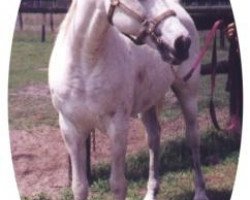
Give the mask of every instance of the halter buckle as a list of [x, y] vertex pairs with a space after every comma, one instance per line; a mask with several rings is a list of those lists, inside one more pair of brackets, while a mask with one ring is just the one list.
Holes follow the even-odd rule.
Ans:
[[145, 27], [147, 34], [150, 34], [155, 31], [156, 27], [156, 23], [152, 20], [145, 20], [147, 21], [143, 22], [143, 26]]

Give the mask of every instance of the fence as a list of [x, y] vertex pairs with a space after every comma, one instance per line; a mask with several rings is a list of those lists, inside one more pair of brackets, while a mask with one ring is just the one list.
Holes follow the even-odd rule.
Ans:
[[[229, 0], [182, 0], [181, 2], [190, 14], [194, 20], [198, 30], [205, 30], [209, 29], [216, 20], [221, 19], [227, 23], [233, 21], [233, 16]], [[22, 0], [19, 11], [19, 24], [22, 30], [24, 24], [22, 17], [22, 13], [36, 13], [44, 15], [44, 20], [42, 23], [42, 41], [43, 39], [43, 32], [46, 33], [45, 26], [45, 21], [46, 15], [50, 14], [50, 23], [51, 29], [54, 29], [53, 14], [62, 13], [66, 13], [71, 3], [71, 0]]]

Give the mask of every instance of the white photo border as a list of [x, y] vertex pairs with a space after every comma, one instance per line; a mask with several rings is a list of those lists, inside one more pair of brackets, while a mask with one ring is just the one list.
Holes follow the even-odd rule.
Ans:
[[0, 131], [1, 129], [0, 138], [0, 195], [1, 199], [20, 200], [20, 196], [17, 187], [13, 166], [10, 148], [10, 144], [8, 122], [8, 86], [9, 64], [11, 51], [11, 47], [15, 24], [18, 10], [20, 2], [20, 0], [10, 0], [1, 2], [0, 7], [1, 12], [0, 13], [0, 67], [0, 121]]
[[[20, 2], [20, 0], [10, 0], [4, 1], [0, 4], [1, 11], [0, 14], [0, 79], [0, 129], [1, 130], [0, 137], [0, 197], [4, 199], [15, 200], [20, 200], [20, 198], [15, 179], [10, 149], [10, 144], [8, 122], [8, 83], [9, 65], [12, 41], [17, 14]], [[233, 9], [235, 19], [239, 38], [240, 48], [242, 61], [244, 97], [243, 115], [244, 113], [243, 122], [243, 128], [242, 141], [236, 178], [231, 200], [244, 200], [250, 196], [250, 191], [248, 183], [250, 176], [250, 125], [249, 121], [250, 117], [250, 101], [249, 90], [245, 88], [249, 87], [248, 77], [250, 73], [250, 39], [249, 35], [250, 25], [249, 18], [250, 20], [250, 1], [244, 0], [231, 0], [231, 4]]]
[[231, 200], [244, 200], [249, 198], [250, 192], [248, 183], [250, 176], [250, 126], [249, 119], [250, 121], [250, 98], [249, 94], [250, 94], [248, 87], [249, 87], [249, 82], [247, 81], [249, 77], [247, 77], [250, 71], [250, 39], [249, 35], [250, 25], [249, 18], [250, 20], [250, 1], [242, 0], [231, 0], [231, 3], [236, 23], [236, 26], [238, 34], [240, 49], [242, 63], [243, 85], [243, 127], [242, 132], [241, 147], [239, 157], [238, 167], [235, 181], [232, 195]]

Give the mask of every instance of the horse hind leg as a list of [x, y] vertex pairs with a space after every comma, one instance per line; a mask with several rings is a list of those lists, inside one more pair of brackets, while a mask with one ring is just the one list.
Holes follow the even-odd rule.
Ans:
[[86, 140], [88, 136], [88, 132], [81, 131], [76, 128], [73, 123], [72, 123], [64, 117], [61, 115], [59, 115], [59, 122], [61, 130], [62, 135], [67, 149], [70, 156], [71, 165], [72, 169], [72, 189], [74, 197], [74, 200], [86, 200], [88, 195], [88, 184], [87, 173], [86, 144]]
[[160, 126], [158, 121], [155, 106], [150, 109], [142, 114], [142, 121], [146, 129], [148, 142], [149, 150], [149, 177], [147, 187], [147, 192], [145, 197], [144, 200], [155, 200], [159, 189], [159, 162], [160, 132]]
[[196, 94], [189, 91], [189, 92], [182, 88], [182, 89], [175, 85], [171, 88], [180, 102], [185, 121], [186, 125], [186, 138], [192, 153], [193, 165], [195, 176], [195, 193], [194, 200], [208, 200], [208, 197], [206, 196], [205, 189], [205, 184], [201, 168], [200, 155], [200, 137], [198, 132], [197, 111], [197, 101]]

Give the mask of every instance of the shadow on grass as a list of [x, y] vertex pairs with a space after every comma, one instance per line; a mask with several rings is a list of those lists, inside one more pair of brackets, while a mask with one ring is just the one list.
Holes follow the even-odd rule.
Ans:
[[[207, 195], [209, 199], [216, 200], [230, 200], [231, 196], [231, 191], [225, 190], [218, 191], [216, 190], [207, 190]], [[175, 200], [193, 200], [194, 194], [193, 192], [185, 192], [187, 193], [183, 193], [179, 195], [177, 195], [175, 196]]]
[[233, 192], [226, 190], [219, 191], [213, 190], [208, 190], [207, 192], [209, 199], [218, 200], [230, 200], [231, 196], [231, 193]]
[[[240, 142], [238, 138], [228, 135], [211, 131], [204, 134], [201, 139], [201, 159], [202, 165], [208, 166], [217, 164], [225, 160], [229, 156], [234, 153], [238, 151], [240, 146]], [[191, 154], [185, 139], [183, 138], [177, 138], [172, 141], [165, 142], [161, 145], [160, 162], [160, 173], [164, 174], [171, 171], [176, 171], [180, 170], [191, 169], [192, 165]], [[135, 155], [128, 157], [127, 162], [127, 178], [134, 181], [147, 179], [148, 173], [148, 152], [142, 151]], [[109, 178], [110, 170], [110, 165], [106, 164], [97, 166], [93, 169], [92, 174], [92, 180], [105, 179]], [[234, 158], [234, 162], [237, 162], [238, 158]]]

